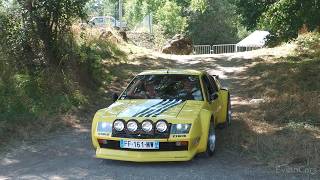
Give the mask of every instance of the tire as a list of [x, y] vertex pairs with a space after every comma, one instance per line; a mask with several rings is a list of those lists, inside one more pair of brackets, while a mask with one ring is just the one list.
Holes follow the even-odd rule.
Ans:
[[216, 137], [214, 124], [212, 121], [210, 124], [208, 136], [207, 147], [207, 149], [205, 153], [207, 157], [209, 157], [213, 156], [216, 148], [215, 149], [216, 145]]
[[230, 94], [228, 94], [227, 107], [226, 115], [226, 119], [224, 123], [218, 124], [218, 128], [221, 129], [227, 128], [227, 127], [231, 126], [231, 122], [232, 118], [231, 113], [232, 115], [231, 106], [231, 101]]
[[231, 101], [230, 94], [228, 94], [228, 99], [227, 110], [226, 114], [227, 112], [226, 117], [226, 123], [225, 121], [226, 125], [227, 126], [231, 126], [232, 115], [231, 106]]

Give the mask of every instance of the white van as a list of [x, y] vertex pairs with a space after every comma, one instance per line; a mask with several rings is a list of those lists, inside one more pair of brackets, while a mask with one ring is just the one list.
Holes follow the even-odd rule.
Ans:
[[[92, 18], [88, 23], [90, 26], [95, 27], [104, 27], [108, 26], [118, 28], [120, 28], [120, 21], [116, 20], [114, 17], [110, 16], [94, 16], [96, 17], [92, 17]], [[126, 28], [127, 25], [126, 22], [122, 21], [122, 28]]]

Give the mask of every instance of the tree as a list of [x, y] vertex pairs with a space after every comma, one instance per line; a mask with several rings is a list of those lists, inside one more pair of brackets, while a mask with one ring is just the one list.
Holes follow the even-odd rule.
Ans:
[[237, 12], [240, 14], [242, 23], [249, 29], [252, 30], [256, 28], [260, 17], [270, 6], [280, 0], [235, 0], [234, 2], [236, 6]]
[[155, 16], [156, 21], [158, 25], [159, 25], [164, 28], [164, 33], [168, 35], [168, 36], [172, 36], [178, 33], [180, 33], [184, 32], [186, 25], [186, 18], [181, 16], [181, 7], [176, 4], [175, 2], [171, 1], [166, 1], [166, 2], [163, 7], [159, 8]]
[[[69, 32], [70, 28], [72, 24], [76, 18], [82, 17], [82, 18], [86, 16], [84, 9], [87, 0], [54, 0], [56, 1], [48, 0], [37, 0], [33, 1], [27, 0], [17, 0], [20, 6], [22, 19], [22, 23], [24, 32], [27, 36], [32, 37], [32, 42], [28, 41], [27, 43], [38, 44], [38, 46], [43, 43], [44, 49], [44, 54], [49, 64], [54, 65], [58, 65], [60, 61], [59, 54], [59, 47], [58, 42], [64, 40], [65, 36], [64, 35]], [[30, 46], [31, 49], [34, 46]]]
[[198, 10], [192, 13], [191, 14], [188, 23], [188, 33], [196, 44], [211, 44], [230, 43], [234, 43], [238, 40], [237, 33], [237, 27], [236, 25], [237, 17], [235, 13], [235, 7], [231, 4], [230, 4], [228, 0], [209, 0], [206, 5], [206, 8], [203, 10]]
[[[231, 0], [127, 0], [125, 8], [127, 21], [133, 26], [142, 20], [144, 16], [150, 13], [154, 15], [153, 23], [155, 32], [158, 32], [164, 33], [163, 36], [165, 39], [178, 33], [184, 33], [189, 34], [196, 43], [227, 43], [231, 42], [234, 43], [237, 39], [237, 16], [235, 12], [235, 7], [229, 1]], [[156, 35], [159, 36], [159, 33]]]
[[[138, 23], [142, 21], [145, 16], [151, 13], [154, 14], [156, 14], [159, 9], [159, 8], [163, 7], [167, 0], [129, 0], [125, 1], [125, 18], [129, 24], [133, 27], [134, 26]], [[156, 19], [153, 20], [156, 21]]]
[[262, 29], [270, 31], [272, 36], [270, 40], [274, 43], [278, 43], [284, 41], [297, 37], [299, 29], [303, 27], [303, 26], [307, 26], [309, 30], [313, 30], [320, 26], [320, 1], [318, 0], [254, 0], [236, 0], [237, 11], [241, 15], [242, 23], [250, 29]]
[[272, 41], [275, 42], [279, 42], [286, 41], [293, 38], [297, 38], [299, 29], [303, 27], [304, 25], [308, 27], [309, 30], [313, 30], [320, 26], [320, 1], [316, 0], [305, 1], [303, 0], [281, 0], [271, 5], [267, 11], [263, 13], [259, 19], [259, 27], [266, 30], [270, 31], [273, 36]]

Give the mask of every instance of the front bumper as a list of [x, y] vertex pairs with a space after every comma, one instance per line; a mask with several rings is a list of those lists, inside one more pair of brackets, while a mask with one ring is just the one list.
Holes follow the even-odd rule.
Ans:
[[196, 150], [182, 151], [156, 151], [152, 152], [140, 151], [115, 150], [111, 149], [101, 148], [97, 148], [96, 151], [96, 157], [99, 158], [117, 160], [127, 161], [140, 162], [149, 162], [170, 161], [187, 161], [192, 159], [196, 153]]

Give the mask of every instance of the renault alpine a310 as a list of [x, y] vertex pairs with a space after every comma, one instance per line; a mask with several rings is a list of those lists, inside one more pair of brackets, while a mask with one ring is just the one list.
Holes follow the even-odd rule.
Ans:
[[128, 86], [119, 96], [114, 94], [114, 103], [107, 108], [97, 111], [92, 122], [92, 141], [93, 145], [96, 150], [96, 157], [101, 158], [108, 159], [143, 162], [148, 161], [186, 161], [192, 159], [197, 153], [203, 153], [209, 156], [213, 156], [216, 145], [216, 138], [215, 129], [218, 125], [224, 127], [229, 125], [231, 121], [231, 117], [230, 94], [228, 89], [222, 87], [217, 76], [212, 76], [205, 72], [193, 70], [177, 70], [167, 69], [165, 70], [155, 70], [142, 72], [133, 79]]

